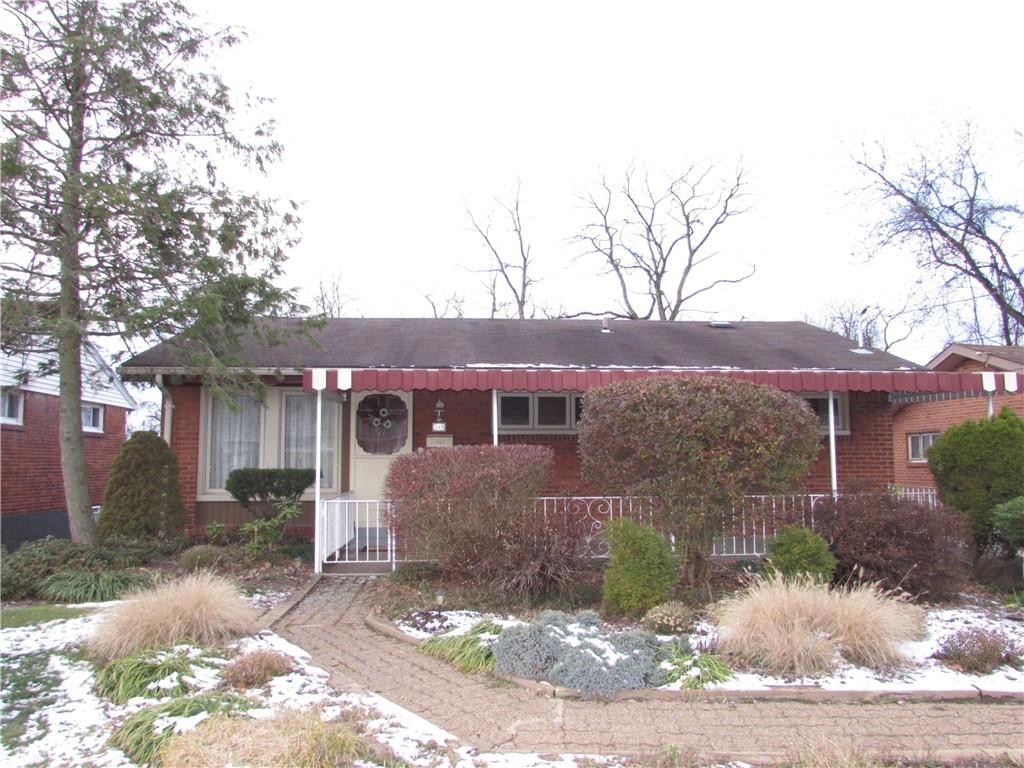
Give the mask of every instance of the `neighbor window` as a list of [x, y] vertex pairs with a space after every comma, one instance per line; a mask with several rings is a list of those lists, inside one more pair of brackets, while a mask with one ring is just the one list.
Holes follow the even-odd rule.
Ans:
[[81, 421], [83, 431], [96, 433], [103, 432], [103, 406], [94, 404], [83, 404], [81, 407]]
[[[295, 393], [284, 395], [284, 406], [282, 440], [282, 466], [286, 468], [315, 469], [315, 447], [316, 395]], [[321, 413], [321, 439], [320, 448], [321, 470], [320, 484], [322, 488], [334, 488], [334, 476], [336, 461], [338, 402], [323, 399]]]
[[[828, 402], [828, 394], [804, 394], [803, 398], [813, 410], [819, 421], [819, 433], [828, 435], [829, 429]], [[850, 434], [848, 399], [846, 393], [836, 393], [833, 398], [834, 426], [837, 434]]]
[[939, 436], [939, 432], [929, 432], [927, 433], [908, 433], [908, 440], [909, 461], [922, 463], [927, 462], [927, 451]]
[[250, 396], [242, 395], [235, 397], [233, 405], [220, 398], [211, 398], [209, 429], [209, 458], [207, 486], [211, 489], [223, 489], [229, 473], [235, 469], [258, 467], [261, 423], [261, 407], [258, 401]]
[[23, 424], [23, 414], [24, 398], [21, 392], [11, 390], [2, 393], [2, 405], [0, 405], [0, 423], [20, 425]]

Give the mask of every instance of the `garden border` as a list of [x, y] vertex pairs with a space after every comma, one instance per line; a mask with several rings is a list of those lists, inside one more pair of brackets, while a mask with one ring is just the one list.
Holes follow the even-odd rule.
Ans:
[[[650, 700], [678, 701], [683, 700], [714, 700], [795, 701], [819, 703], [828, 701], [901, 702], [972, 701], [976, 700], [1005, 701], [1024, 701], [1024, 691], [985, 691], [979, 688], [972, 692], [960, 690], [894, 691], [832, 691], [810, 686], [786, 686], [763, 690], [662, 690], [652, 689], [621, 691], [610, 697], [609, 701]], [[507, 681], [543, 697], [585, 700], [579, 691], [523, 678], [495, 675], [499, 679]], [[364, 619], [366, 626], [373, 631], [411, 645], [419, 646], [423, 641], [407, 634], [387, 620], [370, 612]]]
[[271, 609], [259, 619], [260, 623], [265, 630], [270, 630], [307, 596], [320, 581], [324, 574], [314, 573], [284, 601]]

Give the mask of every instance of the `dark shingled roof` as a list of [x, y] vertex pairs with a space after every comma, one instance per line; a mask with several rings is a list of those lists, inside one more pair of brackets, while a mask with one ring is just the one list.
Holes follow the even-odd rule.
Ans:
[[[280, 346], [267, 346], [248, 339], [244, 344], [243, 359], [252, 368], [425, 368], [539, 366], [549, 367], [730, 368], [745, 370], [806, 370], [811, 369], [867, 371], [923, 370], [918, 365], [884, 352], [867, 353], [851, 351], [856, 345], [846, 338], [802, 322], [737, 322], [721, 327], [703, 322], [609, 321], [610, 333], [603, 333], [601, 319], [488, 320], [484, 319], [332, 319], [313, 334], [320, 347], [297, 337]], [[121, 371], [128, 374], [181, 367], [184, 357], [171, 341], [149, 349], [124, 363]], [[294, 326], [296, 320], [270, 320], [282, 330]]]

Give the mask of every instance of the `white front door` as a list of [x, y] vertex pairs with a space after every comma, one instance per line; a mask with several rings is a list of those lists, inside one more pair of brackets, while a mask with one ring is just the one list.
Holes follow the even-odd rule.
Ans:
[[391, 461], [395, 455], [412, 452], [412, 392], [361, 392], [353, 394], [352, 443], [352, 489], [356, 499], [377, 499], [382, 498], [384, 483]]

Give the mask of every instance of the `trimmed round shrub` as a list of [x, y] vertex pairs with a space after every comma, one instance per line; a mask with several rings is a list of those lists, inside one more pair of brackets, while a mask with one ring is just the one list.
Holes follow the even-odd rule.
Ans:
[[995, 534], [1003, 542], [1012, 550], [1024, 549], [1024, 496], [1019, 496], [993, 508], [991, 517]]
[[674, 537], [686, 581], [691, 584], [705, 577], [714, 539], [721, 534], [723, 516], [744, 494], [789, 492], [802, 480], [820, 450], [817, 419], [802, 399], [772, 387], [718, 377], [667, 378], [653, 377], [595, 388], [587, 393], [578, 437], [583, 479], [604, 494], [652, 497], [656, 506], [656, 525]]
[[836, 558], [830, 553], [827, 541], [821, 536], [802, 526], [792, 525], [783, 528], [768, 545], [768, 561], [765, 567], [766, 573], [778, 572], [787, 577], [806, 575], [817, 581], [826, 583], [832, 580], [837, 564]]
[[225, 489], [257, 519], [267, 519], [275, 517], [285, 504], [299, 504], [303, 492], [313, 484], [315, 479], [315, 469], [279, 468], [243, 468], [231, 471], [225, 482]]
[[606, 608], [612, 614], [638, 615], [667, 600], [673, 587], [678, 582], [678, 568], [670, 546], [664, 536], [650, 526], [639, 525], [626, 518], [610, 524], [606, 534], [610, 551], [610, 560], [604, 574], [603, 587], [603, 597]]
[[178, 557], [178, 564], [187, 571], [194, 571], [213, 568], [220, 563], [223, 556], [223, 549], [214, 545], [199, 544], [184, 550]]
[[1024, 494], [1024, 420], [1005, 407], [996, 418], [967, 422], [949, 429], [938, 438], [928, 451], [928, 464], [943, 503], [967, 514], [978, 553], [991, 543], [993, 534], [992, 512], [996, 506]]
[[681, 635], [688, 631], [694, 622], [694, 611], [684, 603], [679, 601], [671, 601], [654, 606], [644, 615], [643, 624], [646, 629], [660, 635]]
[[815, 510], [816, 525], [826, 538], [837, 561], [837, 578], [880, 583], [890, 589], [899, 588], [934, 600], [957, 594], [966, 582], [970, 535], [964, 514], [945, 507], [935, 508], [889, 494], [857, 494], [822, 500]]
[[157, 433], [143, 431], [134, 433], [122, 446], [114, 460], [103, 497], [101, 512], [97, 525], [101, 537], [121, 536], [148, 539], [177, 537], [184, 528], [185, 510], [180, 493], [178, 460], [168, 445]]

